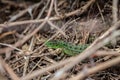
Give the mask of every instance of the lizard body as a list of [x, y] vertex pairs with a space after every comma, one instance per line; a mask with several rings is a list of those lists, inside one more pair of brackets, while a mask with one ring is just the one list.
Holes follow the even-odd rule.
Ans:
[[70, 56], [76, 55], [80, 53], [84, 50], [89, 46], [89, 44], [75, 45], [67, 42], [55, 40], [51, 41], [46, 42], [46, 44], [45, 44], [47, 47], [55, 49], [60, 48], [62, 49], [64, 53]]

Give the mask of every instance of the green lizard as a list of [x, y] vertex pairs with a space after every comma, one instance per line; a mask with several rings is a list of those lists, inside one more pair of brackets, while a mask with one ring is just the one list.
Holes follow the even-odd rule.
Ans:
[[50, 48], [56, 49], [61, 48], [65, 54], [69, 55], [67, 56], [72, 56], [76, 55], [80, 53], [84, 50], [89, 46], [89, 44], [79, 45], [75, 45], [67, 42], [55, 40], [51, 41], [49, 41], [45, 43], [46, 46]]

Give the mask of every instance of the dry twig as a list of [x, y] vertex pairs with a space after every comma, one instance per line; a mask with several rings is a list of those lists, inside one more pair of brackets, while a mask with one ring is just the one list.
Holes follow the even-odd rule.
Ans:
[[12, 69], [13, 68], [10, 68], [8, 64], [5, 63], [1, 56], [0, 55], [0, 60], [1, 60], [5, 69], [13, 80], [20, 80], [20, 78], [16, 75]]

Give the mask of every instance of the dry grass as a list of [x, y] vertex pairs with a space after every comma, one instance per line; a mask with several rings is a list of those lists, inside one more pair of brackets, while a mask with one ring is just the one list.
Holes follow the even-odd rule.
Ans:
[[[23, 1], [18, 3], [17, 1], [1, 0], [1, 6], [5, 8], [0, 8], [0, 12], [5, 13], [0, 15], [1, 19], [0, 20], [0, 73], [0, 79], [7, 80], [62, 80], [85, 80], [89, 79], [98, 80], [116, 80], [120, 79], [120, 71], [119, 67], [120, 57], [119, 58], [120, 52], [120, 29], [119, 25], [120, 25], [118, 8], [117, 5], [119, 6], [117, 0], [109, 1], [97, 0], [99, 1], [93, 0], [86, 1], [82, 0], [73, 0], [75, 1], [69, 0], [42, 0], [33, 4], [33, 1]], [[55, 49], [57, 50], [50, 49], [45, 46], [45, 42], [51, 40], [61, 40], [72, 43], [77, 45], [80, 44], [91, 44], [87, 49], [80, 54], [76, 56], [71, 56], [64, 55], [60, 49]], [[8, 18], [6, 11], [9, 10], [9, 16], [13, 16]], [[13, 10], [9, 9], [13, 7]]]

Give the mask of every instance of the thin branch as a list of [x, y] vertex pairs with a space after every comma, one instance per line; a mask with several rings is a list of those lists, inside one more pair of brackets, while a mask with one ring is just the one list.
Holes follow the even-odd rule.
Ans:
[[12, 48], [21, 52], [24, 52], [22, 50], [15, 47], [9, 44], [4, 43], [0, 43], [0, 45], [6, 46]]
[[65, 33], [65, 32], [62, 31], [59, 27], [55, 25], [50, 21], [48, 19], [47, 23], [48, 21], [48, 24], [57, 29], [60, 33], [64, 35], [64, 37], [67, 37]]
[[96, 66], [86, 70], [85, 72], [83, 71], [80, 72], [80, 73], [73, 77], [68, 80], [83, 80], [83, 78], [87, 77], [89, 75], [95, 73], [99, 71], [107, 68], [117, 64], [120, 63], [120, 56], [118, 56], [118, 57], [108, 61], [101, 63]]
[[8, 21], [10, 22], [14, 21], [25, 14], [26, 13], [27, 13], [30, 8], [31, 10], [35, 8], [36, 7], [38, 7], [41, 3], [42, 5], [42, 1], [40, 2], [35, 4], [22, 11], [21, 11], [17, 14], [15, 16], [11, 16], [13, 17]]
[[4, 60], [3, 60], [1, 56], [0, 55], [0, 60], [1, 60], [5, 69], [8, 73], [12, 79], [13, 80], [20, 80], [20, 78], [16, 75], [12, 69], [13, 68], [10, 68], [8, 64], [6, 64]]
[[119, 0], [112, 0], [113, 2], [112, 12], [113, 18], [113, 24], [117, 22], [118, 20], [118, 4]]

